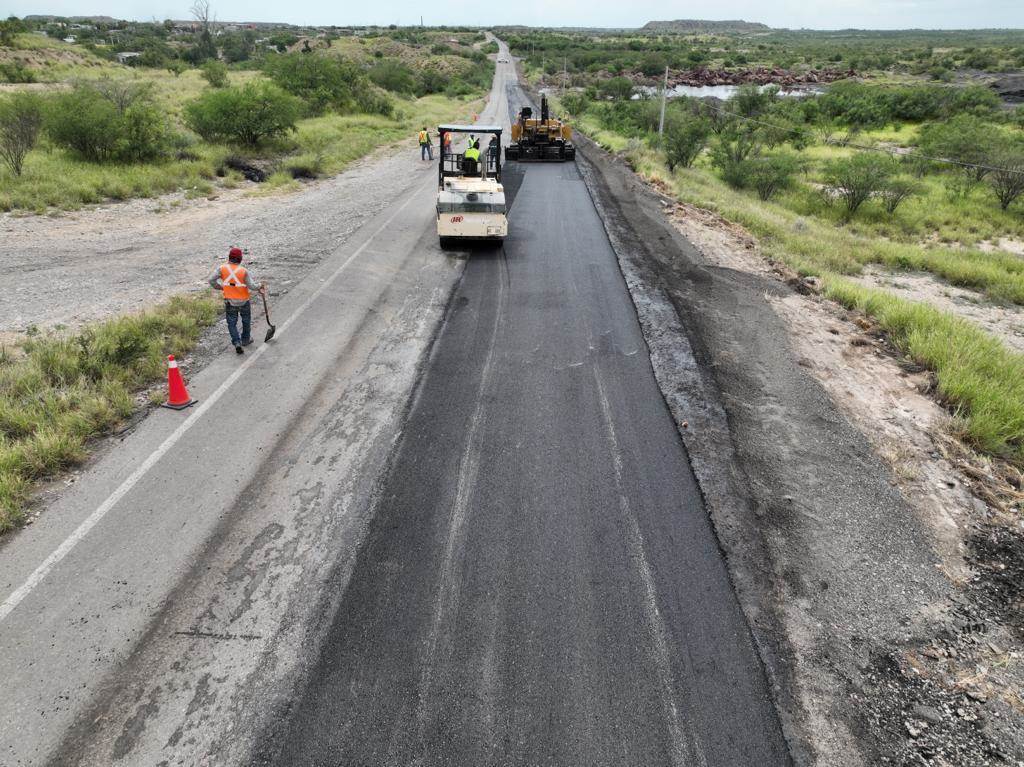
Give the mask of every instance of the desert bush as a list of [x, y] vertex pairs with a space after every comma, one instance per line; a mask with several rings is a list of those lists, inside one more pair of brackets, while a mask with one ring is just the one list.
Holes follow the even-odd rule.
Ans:
[[756, 191], [760, 199], [766, 201], [775, 196], [778, 192], [791, 186], [793, 178], [800, 168], [800, 161], [795, 155], [788, 153], [760, 156], [748, 159], [741, 164], [742, 171], [746, 176], [746, 184]]
[[747, 185], [746, 162], [749, 158], [760, 153], [761, 145], [755, 131], [743, 125], [733, 124], [720, 133], [711, 151], [712, 166], [719, 170], [723, 180], [733, 188], [743, 188]]
[[418, 84], [415, 74], [406, 66], [394, 60], [384, 60], [374, 65], [369, 72], [369, 79], [378, 86], [388, 91], [410, 95], [416, 93]]
[[54, 96], [47, 111], [45, 122], [46, 132], [55, 144], [72, 150], [91, 162], [123, 161], [136, 162], [155, 158], [166, 152], [170, 138], [169, 128], [162, 112], [154, 102], [148, 89], [120, 83], [101, 82], [77, 85], [72, 91]]
[[301, 112], [301, 101], [272, 83], [254, 82], [242, 87], [233, 87], [208, 91], [186, 106], [185, 119], [190, 128], [206, 140], [234, 142], [248, 146], [255, 146], [268, 139], [280, 136], [293, 130]]
[[43, 122], [43, 112], [42, 103], [37, 95], [25, 93], [17, 93], [0, 100], [0, 156], [16, 176], [21, 175], [25, 158], [28, 153], [36, 144]]
[[366, 88], [366, 76], [357, 66], [335, 57], [316, 54], [293, 53], [284, 55], [275, 55], [267, 59], [265, 70], [268, 75], [282, 90], [305, 101], [308, 114], [317, 115], [331, 109], [341, 112], [356, 110], [359, 92]]
[[564, 95], [562, 99], [562, 104], [568, 113], [577, 116], [583, 115], [591, 104], [591, 100], [585, 92], [569, 92]]
[[707, 144], [711, 129], [707, 120], [697, 115], [688, 119], [676, 118], [668, 121], [665, 127], [664, 146], [666, 161], [670, 170], [674, 170], [677, 166], [686, 168], [690, 167]]
[[892, 215], [903, 202], [920, 191], [920, 185], [911, 179], [897, 176], [884, 183], [878, 194], [882, 201], [886, 212]]
[[0, 82], [4, 82], [16, 84], [31, 83], [36, 82], [37, 78], [33, 70], [20, 61], [11, 61], [13, 62], [0, 63]]
[[0, 20], [0, 45], [7, 47], [13, 46], [15, 35], [26, 31], [26, 26], [21, 20], [14, 16], [10, 16], [5, 20]]
[[202, 76], [212, 88], [223, 88], [229, 85], [228, 70], [227, 65], [220, 61], [215, 59], [211, 59], [203, 63], [200, 68]]
[[[998, 127], [973, 115], [964, 114], [955, 116], [947, 121], [928, 124], [922, 128], [918, 142], [919, 150], [929, 156], [982, 166], [990, 165], [990, 155], [1004, 140]], [[965, 171], [976, 181], [981, 181], [988, 172], [987, 167], [974, 167]]]
[[633, 82], [627, 78], [619, 76], [603, 81], [598, 85], [598, 91], [603, 98], [615, 100], [627, 100], [631, 98], [634, 89]]
[[825, 172], [826, 182], [835, 194], [844, 201], [848, 213], [852, 215], [865, 202], [873, 195], [882, 191], [894, 173], [895, 165], [892, 159], [881, 155], [865, 152], [830, 162], [826, 165]]
[[988, 181], [999, 202], [1002, 209], [1007, 210], [1012, 203], [1024, 193], [1024, 148], [1019, 147], [1006, 147], [992, 156], [992, 162], [995, 169], [990, 172]]

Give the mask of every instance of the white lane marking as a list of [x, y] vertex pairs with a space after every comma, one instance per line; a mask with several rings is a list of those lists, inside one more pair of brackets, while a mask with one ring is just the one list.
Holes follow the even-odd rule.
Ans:
[[[24, 583], [9, 595], [0, 606], [0, 623], [7, 617], [104, 517], [192, 427], [262, 355], [269, 348], [265, 343], [243, 362], [205, 401], [201, 402], [185, 421], [150, 454], [95, 511], [74, 530], [29, 576]], [[361, 255], [377, 236], [382, 233], [415, 198], [426, 184], [421, 184], [398, 209], [321, 284], [277, 330], [278, 337], [285, 332], [357, 257]]]
[[598, 367], [594, 365], [593, 370], [603, 417], [612, 452], [615, 481], [619, 496], [620, 507], [628, 525], [626, 542], [629, 556], [636, 566], [644, 588], [644, 613], [653, 642], [654, 660], [661, 688], [660, 692], [672, 741], [672, 767], [681, 767], [694, 764], [707, 767], [706, 758], [695, 736], [689, 738], [682, 725], [673, 689], [673, 678], [669, 656], [666, 625], [658, 607], [656, 589], [649, 563], [644, 550], [643, 536], [623, 488], [623, 471], [620, 448], [611, 414], [611, 409]]

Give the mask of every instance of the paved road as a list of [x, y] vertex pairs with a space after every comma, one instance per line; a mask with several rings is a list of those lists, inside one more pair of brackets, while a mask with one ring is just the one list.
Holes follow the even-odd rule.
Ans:
[[[325, 261], [281, 302], [277, 342], [243, 358], [221, 357], [189, 383], [202, 404], [188, 413], [157, 413], [108, 453], [37, 522], [0, 548], [0, 765], [12, 764], [416, 764], [775, 765], [788, 761], [764, 679], [679, 440], [655, 383], [630, 299], [597, 214], [574, 166], [534, 166], [510, 177], [512, 233], [504, 248], [448, 258], [435, 247], [432, 170]], [[499, 65], [486, 120], [506, 120], [517, 92], [511, 67]]]
[[288, 735], [267, 760], [282, 764], [575, 765], [778, 765], [788, 760], [760, 667], [676, 429], [658, 391], [631, 300], [602, 226], [576, 165], [529, 165], [510, 213], [510, 235], [504, 248], [472, 253], [419, 389], [365, 545]]

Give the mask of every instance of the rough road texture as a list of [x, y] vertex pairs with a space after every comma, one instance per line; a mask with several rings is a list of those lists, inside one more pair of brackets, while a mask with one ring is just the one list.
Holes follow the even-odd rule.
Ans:
[[[250, 184], [239, 190], [219, 190], [217, 200], [185, 200], [182, 196], [104, 205], [56, 216], [0, 216], [0, 272], [3, 276], [3, 289], [0, 293], [0, 334], [24, 331], [29, 326], [73, 325], [143, 308], [176, 293], [206, 288], [205, 280], [234, 244], [250, 250], [249, 264], [257, 278], [269, 281], [273, 293], [286, 291], [327, 255], [336, 251], [356, 229], [402, 195], [433, 166], [419, 163], [418, 150], [403, 145], [360, 161], [340, 176], [306, 185], [300, 193], [251, 196], [260, 187]], [[168, 207], [168, 200], [180, 201], [180, 206]]]

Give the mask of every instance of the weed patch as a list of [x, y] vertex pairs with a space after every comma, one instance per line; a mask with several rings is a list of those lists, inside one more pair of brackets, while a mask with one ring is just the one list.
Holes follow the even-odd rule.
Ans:
[[164, 375], [166, 354], [184, 355], [195, 345], [203, 328], [215, 320], [219, 303], [211, 298], [176, 297], [150, 311], [90, 325], [74, 336], [32, 336], [22, 344], [21, 354], [6, 354], [0, 357], [0, 535], [23, 522], [33, 483], [52, 477], [86, 460], [89, 440], [112, 430], [136, 410], [135, 392]]

